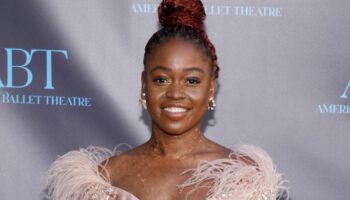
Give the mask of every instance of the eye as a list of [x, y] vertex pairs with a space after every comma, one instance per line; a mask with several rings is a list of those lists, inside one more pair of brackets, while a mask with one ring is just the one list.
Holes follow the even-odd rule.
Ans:
[[168, 82], [167, 78], [163, 77], [157, 77], [153, 79], [153, 83], [154, 82], [159, 85], [162, 85]]
[[186, 79], [186, 83], [190, 85], [199, 84], [200, 82], [199, 78], [193, 77], [188, 78]]

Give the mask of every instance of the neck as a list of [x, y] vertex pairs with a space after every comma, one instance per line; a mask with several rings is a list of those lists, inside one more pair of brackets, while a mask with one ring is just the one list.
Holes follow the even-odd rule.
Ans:
[[205, 138], [198, 127], [197, 127], [190, 131], [182, 134], [174, 135], [168, 134], [161, 130], [157, 127], [153, 126], [152, 135], [148, 143], [151, 148], [153, 153], [158, 156], [164, 157], [175, 158], [182, 158], [190, 154], [195, 152], [201, 145], [205, 140]]

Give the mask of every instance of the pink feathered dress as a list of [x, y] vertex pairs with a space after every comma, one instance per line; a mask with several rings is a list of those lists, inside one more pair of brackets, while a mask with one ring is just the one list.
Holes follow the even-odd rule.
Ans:
[[[260, 148], [249, 145], [237, 145], [228, 158], [214, 160], [201, 162], [197, 168], [191, 169], [183, 173], [192, 173], [192, 176], [183, 183], [177, 186], [180, 189], [190, 186], [194, 186], [194, 190], [203, 182], [209, 180], [214, 182], [207, 194], [206, 200], [275, 200], [282, 196], [288, 195], [288, 191], [286, 185], [286, 180], [282, 174], [277, 173], [273, 163], [269, 155]], [[52, 164], [46, 175], [48, 194], [48, 199], [53, 200], [140, 200], [132, 194], [120, 188], [112, 186], [108, 178], [100, 176], [98, 168], [101, 162], [116, 154], [115, 152], [102, 147], [89, 147], [75, 151], [71, 151], [60, 157]], [[238, 158], [246, 156], [255, 161], [256, 165], [250, 165]]]

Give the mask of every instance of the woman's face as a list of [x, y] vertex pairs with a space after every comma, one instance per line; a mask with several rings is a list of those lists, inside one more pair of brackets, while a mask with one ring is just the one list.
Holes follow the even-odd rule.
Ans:
[[194, 130], [200, 130], [201, 122], [204, 115], [207, 109], [209, 98], [214, 95], [215, 85], [215, 80], [213, 76], [210, 59], [199, 46], [190, 41], [186, 41], [182, 39], [175, 38], [167, 41], [155, 48], [151, 54], [147, 57], [145, 65], [145, 70], [142, 75], [142, 92], [146, 92], [147, 107], [152, 119], [152, 125], [157, 127], [167, 134], [176, 135], [182, 134]]

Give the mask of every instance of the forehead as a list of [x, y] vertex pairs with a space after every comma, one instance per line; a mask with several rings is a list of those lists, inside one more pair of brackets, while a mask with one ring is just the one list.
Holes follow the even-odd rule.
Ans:
[[167, 40], [154, 49], [152, 53], [148, 57], [146, 62], [146, 66], [147, 70], [152, 70], [152, 68], [159, 66], [169, 68], [172, 70], [182, 69], [192, 67], [197, 67], [201, 68], [206, 71], [211, 70], [211, 61], [202, 48], [193, 42], [191, 41], [178, 38], [175, 38]]

